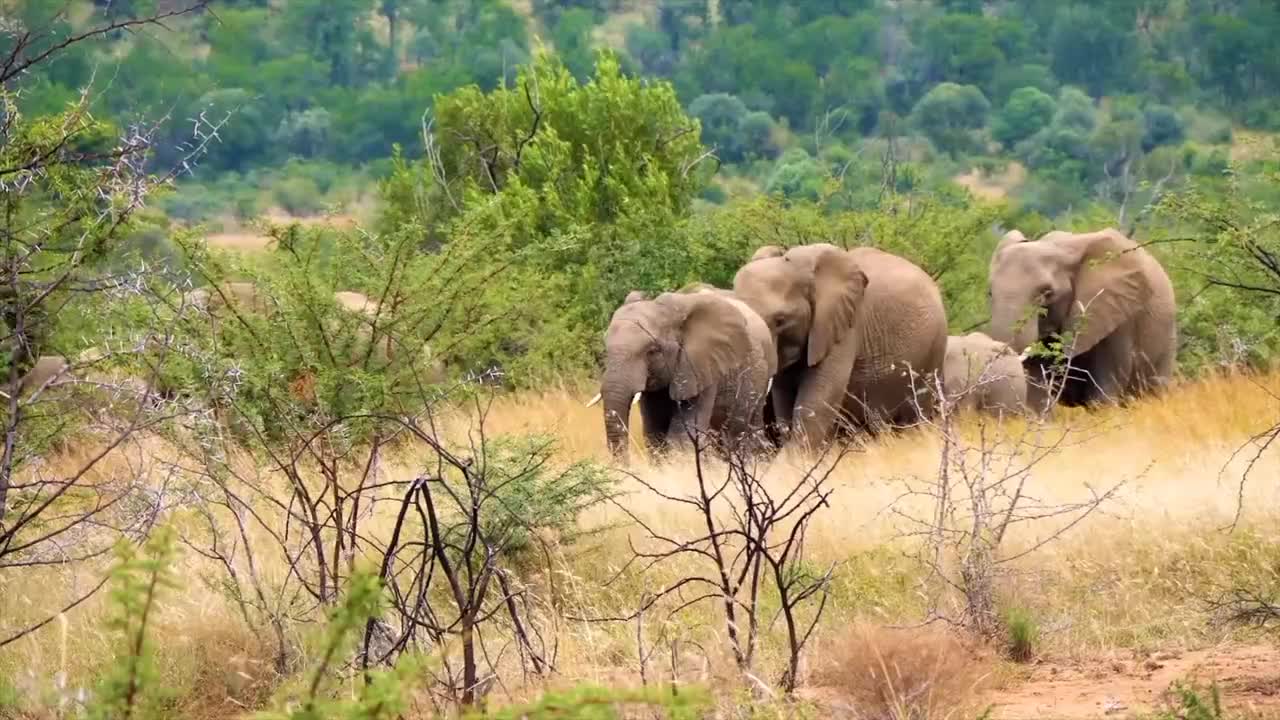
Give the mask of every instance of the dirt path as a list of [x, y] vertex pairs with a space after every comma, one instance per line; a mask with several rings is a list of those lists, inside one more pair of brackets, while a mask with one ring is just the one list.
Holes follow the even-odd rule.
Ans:
[[992, 717], [998, 720], [1091, 720], [1095, 718], [1130, 718], [1165, 707], [1168, 688], [1176, 681], [1193, 681], [1207, 688], [1210, 682], [1218, 683], [1224, 708], [1231, 717], [1280, 717], [1280, 645], [1252, 645], [1208, 649], [1177, 654], [1157, 653], [1146, 659], [1070, 665], [1044, 663], [1032, 669], [1029, 677], [991, 695], [988, 701], [994, 705]]

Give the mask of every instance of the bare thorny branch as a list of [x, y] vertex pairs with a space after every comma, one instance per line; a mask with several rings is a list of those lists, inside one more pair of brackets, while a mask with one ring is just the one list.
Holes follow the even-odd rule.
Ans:
[[[940, 441], [939, 462], [936, 478], [904, 478], [904, 492], [892, 501], [888, 511], [904, 524], [900, 536], [914, 542], [911, 554], [929, 571], [921, 585], [931, 604], [926, 622], [944, 619], [990, 637], [998, 629], [996, 581], [1019, 560], [1058, 540], [1117, 496], [1125, 479], [1098, 490], [1085, 483], [1086, 497], [1072, 502], [1041, 499], [1034, 495], [1036, 469], [1092, 432], [1066, 424], [1055, 427], [1040, 413], [961, 416], [966, 393], [980, 392], [980, 385], [958, 392], [944, 388], [940, 376], [922, 379], [940, 399], [935, 415], [922, 414], [924, 429]], [[1012, 530], [1018, 526], [1049, 521], [1058, 525], [1029, 543], [1009, 548]], [[954, 595], [962, 605], [958, 616], [947, 613], [939, 606]], [[1052, 390], [1061, 394], [1062, 385]]]
[[[693, 429], [688, 431], [694, 465], [692, 495], [677, 496], [662, 491], [639, 475], [630, 476], [643, 490], [674, 506], [685, 507], [697, 517], [698, 531], [678, 537], [660, 530], [633, 510], [626, 498], [615, 499], [614, 503], [641, 533], [642, 545], [632, 544], [632, 558], [614, 577], [653, 572], [679, 558], [694, 558], [701, 572], [682, 573], [664, 587], [646, 594], [633, 612], [623, 616], [589, 618], [598, 622], [636, 622], [638, 629], [647, 613], [661, 608], [666, 622], [690, 608], [710, 602], [719, 607], [729, 648], [741, 672], [753, 674], [756, 651], [763, 628], [773, 625], [763, 617], [762, 591], [776, 596], [787, 639], [787, 664], [779, 682], [788, 693], [797, 686], [804, 650], [824, 611], [834, 564], [818, 574], [808, 572], [803, 539], [812, 520], [829, 502], [832, 472], [850, 450], [847, 446], [832, 446], [810, 465], [799, 480], [783, 492], [769, 488], [758, 461], [746, 446], [729, 449], [717, 470], [712, 461], [713, 436]], [[642, 668], [646, 662], [642, 643], [638, 643]]]

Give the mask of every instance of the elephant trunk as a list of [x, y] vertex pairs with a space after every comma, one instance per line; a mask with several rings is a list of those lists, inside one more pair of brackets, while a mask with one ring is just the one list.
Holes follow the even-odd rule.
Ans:
[[993, 310], [989, 334], [993, 339], [1005, 343], [1016, 353], [1021, 353], [1039, 339], [1039, 325], [1038, 308], [1026, 303], [1012, 302], [1004, 302], [996, 305]]
[[624, 462], [628, 459], [629, 443], [629, 421], [633, 397], [645, 388], [643, 373], [621, 370], [610, 370], [605, 373], [601, 386], [601, 404], [603, 409], [605, 431], [609, 450], [615, 458]]

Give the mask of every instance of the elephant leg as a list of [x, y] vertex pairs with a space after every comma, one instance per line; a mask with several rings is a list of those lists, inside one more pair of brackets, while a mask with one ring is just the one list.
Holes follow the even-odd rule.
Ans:
[[1130, 333], [1121, 331], [1112, 334], [1097, 344], [1089, 354], [1086, 368], [1089, 374], [1087, 378], [1088, 386], [1086, 395], [1088, 404], [1105, 403], [1119, 403], [1128, 396], [1134, 367], [1134, 346]]
[[795, 418], [795, 407], [801, 381], [807, 368], [801, 365], [797, 365], [780, 372], [774, 377], [771, 389], [766, 400], [767, 406], [765, 413], [766, 431], [776, 447], [781, 448], [786, 442], [792, 431]]
[[850, 333], [823, 361], [808, 369], [801, 381], [795, 405], [792, 441], [809, 451], [819, 449], [830, 441], [835, 425], [846, 405], [850, 389], [850, 383], [857, 340], [856, 333]]
[[674, 415], [667, 436], [667, 443], [674, 447], [687, 448], [695, 440], [701, 448], [709, 441], [706, 434], [711, 427], [711, 422], [715, 411], [717, 396], [716, 392], [705, 392], [689, 401], [676, 404]]
[[646, 445], [653, 454], [661, 454], [666, 448], [667, 438], [675, 413], [675, 404], [665, 391], [643, 391], [639, 402], [642, 422]]

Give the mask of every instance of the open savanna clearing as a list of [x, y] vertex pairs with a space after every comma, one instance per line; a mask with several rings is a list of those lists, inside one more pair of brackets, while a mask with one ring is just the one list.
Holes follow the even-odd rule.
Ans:
[[[938, 623], [914, 630], [930, 610], [955, 611], [955, 598], [947, 594], [935, 606], [905, 518], [927, 515], [932, 507], [904, 489], [938, 476], [941, 445], [936, 433], [922, 428], [878, 440], [846, 456], [832, 472], [834, 493], [810, 526], [804, 552], [815, 566], [833, 565], [830, 600], [804, 664], [800, 697], [820, 706], [815, 717], [972, 718], [988, 707], [996, 719], [1138, 717], [1163, 707], [1174, 681], [1217, 682], [1230, 717], [1280, 717], [1280, 652], [1274, 634], [1218, 621], [1207, 605], [1235, 587], [1272, 593], [1280, 582], [1278, 455], [1263, 454], [1242, 491], [1239, 480], [1255, 453], [1239, 449], [1280, 417], [1280, 376], [1225, 375], [1182, 384], [1163, 396], [1104, 411], [1059, 410], [1052, 424], [1070, 439], [1032, 468], [1025, 493], [1041, 504], [1074, 502], [1119, 484], [1113, 497], [1058, 538], [1003, 566], [996, 587], [999, 609], [1018, 609], [1032, 619], [1038, 634], [1028, 662], [1005, 661], [1000, 639], [978, 650]], [[494, 663], [508, 672], [492, 691], [500, 700], [529, 698], [542, 689], [586, 682], [624, 685], [670, 681], [710, 685], [731, 706], [741, 682], [725, 644], [725, 624], [715, 601], [696, 602], [675, 615], [655, 612], [642, 622], [606, 620], [631, 614], [646, 595], [706, 569], [697, 558], [681, 557], [641, 573], [627, 563], [645, 541], [631, 517], [674, 539], [696, 533], [702, 518], [671, 499], [693, 492], [697, 467], [689, 455], [652, 464], [637, 446], [630, 469], [619, 475], [623, 497], [588, 511], [579, 524], [592, 532], [571, 541], [548, 538], [546, 563], [528, 571], [527, 582], [555, 598], [543, 629], [557, 638], [556, 672], [548, 677], [523, 676], [511, 655]], [[180, 584], [160, 605], [154, 640], [165, 680], [178, 692], [184, 718], [234, 718], [263, 701], [278, 683], [269, 640], [245, 626], [235, 603], [219, 589], [215, 565], [192, 551], [181, 559]], [[20, 692], [57, 697], [84, 685], [113, 655], [113, 638], [103, 629], [107, 598], [100, 596], [0, 652], [0, 672]], [[559, 459], [606, 458], [600, 410], [583, 406], [595, 389], [588, 384], [499, 396], [485, 414], [485, 434], [546, 433], [557, 438]], [[4, 626], [38, 615], [98, 578], [101, 568], [82, 566], [7, 576]], [[785, 645], [768, 602], [754, 674], [772, 686], [785, 664]], [[1012, 557], [1036, 546], [1068, 523], [1060, 518], [1016, 526], [1000, 551]], [[806, 459], [783, 454], [760, 468], [766, 484], [777, 491], [794, 486], [811, 465]], [[120, 463], [152, 466], [158, 478], [173, 467], [165, 442], [150, 439], [121, 452]], [[387, 482], [411, 478], [424, 471], [412, 447], [388, 454], [379, 473]], [[476, 413], [462, 408], [439, 418], [446, 433], [460, 439], [478, 427]], [[288, 566], [261, 558], [260, 572], [274, 581], [288, 576]], [[72, 467], [88, 449], [72, 445], [49, 465]], [[314, 627], [300, 620], [287, 634], [301, 639]], [[1021, 422], [983, 432], [1019, 434]], [[975, 418], [962, 419], [970, 438], [980, 429]], [[269, 469], [260, 470], [256, 482], [279, 482]], [[722, 472], [718, 461], [706, 460], [704, 473]], [[1227, 531], [1242, 500], [1243, 511], [1234, 531]], [[180, 514], [174, 522], [199, 525]], [[390, 523], [368, 529], [387, 533]]]

